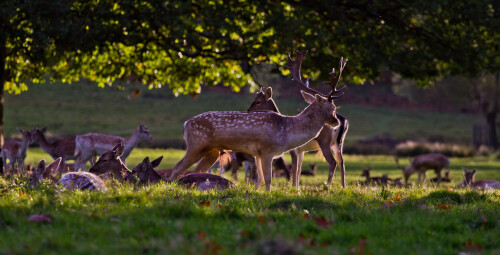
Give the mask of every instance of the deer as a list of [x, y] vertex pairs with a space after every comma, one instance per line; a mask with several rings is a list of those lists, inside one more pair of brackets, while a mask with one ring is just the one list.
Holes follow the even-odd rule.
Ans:
[[48, 165], [46, 165], [46, 163], [45, 159], [40, 160], [35, 169], [34, 169], [29, 177], [29, 186], [33, 188], [39, 185], [41, 180], [46, 179], [50, 180], [54, 182], [58, 180], [56, 177], [54, 177], [53, 173], [56, 173], [62, 160], [61, 156], [55, 160], [55, 161]]
[[317, 164], [313, 163], [315, 164], [309, 164], [310, 168], [310, 170], [301, 171], [300, 175], [311, 176], [315, 176], [317, 171]]
[[[142, 186], [148, 184], [153, 184], [158, 182], [161, 180], [165, 181], [169, 177], [172, 172], [172, 169], [153, 169], [158, 167], [164, 157], [162, 156], [152, 161], [149, 160], [149, 157], [147, 157], [140, 163], [129, 172], [125, 178], [125, 181], [130, 182], [136, 177], [139, 179], [138, 185]], [[185, 171], [184, 176], [192, 173], [192, 171]]]
[[[275, 112], [248, 112], [214, 111], [206, 112], [191, 118], [184, 123], [184, 138], [187, 148], [184, 157], [174, 165], [172, 174], [169, 180], [175, 180], [179, 174], [196, 162], [202, 159], [195, 168], [195, 172], [205, 171], [213, 165], [219, 156], [219, 151], [224, 149], [238, 151], [254, 156], [257, 168], [258, 181], [255, 185], [256, 190], [265, 183], [266, 190], [271, 190], [272, 172], [272, 162], [273, 158], [304, 144], [317, 136], [325, 124], [333, 127], [338, 126], [339, 122], [335, 115], [336, 109], [334, 99], [342, 96], [337, 94], [344, 88], [337, 90], [336, 86], [347, 61], [341, 58], [338, 73], [333, 69], [331, 73], [332, 81], [328, 83], [332, 88], [329, 94], [323, 94], [309, 87], [309, 79], [302, 81], [300, 70], [301, 63], [308, 51], [301, 51], [296, 54], [296, 59], [292, 60], [290, 53], [288, 57], [288, 65], [295, 82], [302, 86], [301, 94], [309, 105], [296, 116], [285, 116]], [[298, 189], [297, 176], [297, 171], [294, 171], [294, 183]]]
[[[297, 186], [298, 178], [301, 172], [302, 164], [305, 152], [320, 150], [329, 165], [329, 173], [327, 183], [328, 185], [332, 184], [336, 168], [338, 163], [341, 173], [341, 177], [342, 187], [345, 188], [345, 166], [343, 156], [343, 145], [349, 126], [348, 120], [342, 115], [336, 112], [336, 117], [339, 121], [339, 125], [335, 127], [324, 125], [322, 130], [314, 139], [303, 145], [290, 151], [292, 162], [292, 172], [297, 173], [297, 180], [293, 179], [294, 186]], [[271, 111], [280, 113], [272, 97], [272, 88], [268, 87], [265, 91], [260, 90], [248, 110], [249, 112], [258, 111]]]
[[478, 170], [474, 169], [471, 171], [467, 170], [466, 168], [462, 168], [464, 172], [464, 179], [465, 179], [463, 183], [458, 186], [461, 187], [469, 187], [473, 188], [492, 189], [500, 189], [500, 181], [488, 180], [481, 180], [475, 181], [475, 175], [477, 171]]
[[61, 138], [56, 140], [52, 142], [48, 142], [44, 134], [48, 127], [43, 127], [42, 129], [38, 129], [38, 127], [34, 127], [31, 133], [33, 141], [38, 143], [42, 149], [54, 159], [61, 157], [62, 160], [58, 170], [59, 174], [59, 178], [61, 178], [63, 172], [67, 169], [71, 169], [71, 167], [65, 163], [67, 160], [71, 160], [76, 158], [75, 153], [75, 137], [71, 137]]
[[423, 176], [423, 182], [425, 182], [426, 176], [426, 171], [429, 169], [433, 169], [438, 177], [437, 181], [439, 186], [442, 181], [441, 171], [449, 166], [449, 159], [445, 155], [438, 153], [430, 153], [428, 154], [423, 154], [416, 157], [412, 160], [410, 165], [406, 167], [400, 166], [397, 157], [395, 159], [397, 164], [399, 168], [403, 169], [403, 173], [405, 180], [405, 184], [408, 184], [408, 180], [410, 176], [414, 173], [418, 173], [418, 182], [420, 185], [422, 176]]
[[94, 156], [100, 155], [113, 148], [118, 143], [122, 143], [124, 146], [124, 150], [120, 160], [126, 163], [126, 159], [137, 144], [143, 140], [151, 141], [153, 138], [145, 124], [141, 124], [136, 129], [132, 135], [128, 138], [125, 138], [118, 136], [96, 133], [89, 133], [76, 136], [75, 142], [76, 144], [76, 148], [73, 154], [77, 157], [74, 168], [77, 172], [80, 168], [86, 171], [85, 163], [91, 159]]
[[123, 162], [121, 159], [121, 157], [124, 153], [125, 146], [120, 142], [111, 149], [107, 151], [102, 154], [94, 165], [89, 169], [89, 173], [92, 173], [99, 176], [104, 174], [111, 173], [115, 179], [119, 181], [123, 181], [125, 176], [131, 172]]
[[[22, 135], [22, 141], [14, 140], [6, 140], [2, 146], [1, 151], [1, 156], [3, 160], [3, 165], [6, 174], [11, 167], [13, 171], [16, 161], [22, 175], [24, 171], [24, 161], [27, 155], [27, 149], [32, 140], [32, 136], [30, 131], [23, 130], [18, 128], [16, 128], [18, 132]], [[10, 161], [7, 165], [7, 158]]]
[[372, 183], [379, 185], [387, 185], [391, 179], [385, 174], [381, 177], [370, 177], [370, 174], [371, 168], [363, 168], [362, 177], [366, 177], [366, 179], [365, 181], [367, 184]]
[[[444, 175], [444, 176], [441, 181], [444, 182], [451, 182], [451, 180], [449, 176], [450, 172], [449, 170], [445, 172]], [[429, 180], [432, 182], [437, 182], [438, 180], [438, 178], [436, 177]]]

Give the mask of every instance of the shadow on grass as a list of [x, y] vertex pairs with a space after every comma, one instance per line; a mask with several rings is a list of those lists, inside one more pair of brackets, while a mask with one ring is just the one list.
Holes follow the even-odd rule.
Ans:
[[419, 199], [420, 202], [440, 203], [443, 204], [467, 204], [481, 202], [487, 201], [488, 197], [486, 194], [474, 191], [469, 191], [465, 193], [460, 193], [455, 191], [439, 190], [430, 193], [430, 194]]

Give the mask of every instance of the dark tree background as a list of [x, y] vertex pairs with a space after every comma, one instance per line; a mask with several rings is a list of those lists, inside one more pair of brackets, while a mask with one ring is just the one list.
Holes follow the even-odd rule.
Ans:
[[[150, 87], [168, 86], [176, 93], [199, 93], [201, 84], [212, 85], [222, 83], [236, 90], [254, 81], [249, 72], [256, 63], [274, 63], [285, 74], [286, 53], [299, 49], [309, 49], [305, 73], [326, 78], [326, 74], [318, 71], [336, 65], [340, 55], [350, 59], [346, 78], [353, 83], [362, 83], [377, 77], [381, 70], [390, 70], [417, 81], [420, 86], [429, 86], [434, 81], [449, 75], [458, 75], [473, 79], [498, 72], [500, 61], [498, 34], [500, 2], [483, 0], [475, 1], [423, 1], [302, 1], [214, 1], [103, 0], [99, 1], [3, 0], [0, 5], [0, 88], [14, 94], [27, 89], [27, 82], [37, 83], [51, 81], [73, 82], [83, 78], [93, 80], [101, 86], [111, 85], [116, 81], [133, 78]], [[484, 111], [489, 123], [496, 120], [498, 109], [498, 103]], [[3, 134], [3, 93], [0, 93], [0, 134]]]

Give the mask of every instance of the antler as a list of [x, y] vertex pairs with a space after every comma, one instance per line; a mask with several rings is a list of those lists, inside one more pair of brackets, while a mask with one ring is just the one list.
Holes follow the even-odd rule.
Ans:
[[341, 76], [343, 70], [348, 60], [341, 57], [339, 65], [339, 71], [336, 75], [335, 72], [335, 68], [332, 69], [332, 72], [329, 73], [331, 77], [331, 81], [325, 82], [325, 84], [331, 85], [332, 89], [332, 90], [328, 96], [329, 99], [339, 98], [343, 95], [343, 91], [340, 95], [334, 95], [340, 92], [347, 87], [345, 85], [338, 89], [336, 87]]
[[305, 90], [314, 94], [318, 94], [329, 99], [330, 101], [336, 98], [340, 97], [344, 94], [336, 95], [334, 94], [341, 92], [346, 86], [341, 87], [340, 89], [335, 89], [347, 61], [347, 59], [341, 58], [339, 66], [339, 73], [335, 75], [335, 67], [330, 74], [331, 76], [331, 81], [325, 83], [332, 86], [332, 91], [327, 95], [320, 92], [309, 87], [309, 78], [306, 79], [305, 83], [302, 81], [300, 72], [302, 59], [307, 55], [307, 51], [297, 51], [296, 60], [292, 60], [290, 52], [288, 55], [288, 63], [289, 69], [292, 75], [292, 80], [296, 82], [305, 89]]

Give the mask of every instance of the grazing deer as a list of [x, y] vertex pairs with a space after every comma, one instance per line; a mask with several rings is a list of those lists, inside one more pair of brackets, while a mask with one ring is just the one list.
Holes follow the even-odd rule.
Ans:
[[122, 154], [121, 159], [124, 163], [133, 149], [140, 141], [145, 140], [151, 141], [153, 139], [147, 127], [143, 124], [140, 124], [136, 129], [132, 135], [128, 138], [104, 134], [94, 133], [90, 133], [76, 136], [76, 149], [74, 153], [77, 157], [74, 168], [76, 171], [80, 169], [86, 170], [85, 163], [94, 156], [100, 155], [109, 150], [118, 143], [124, 144], [123, 156]]
[[61, 178], [62, 174], [67, 167], [66, 162], [67, 160], [76, 159], [75, 152], [75, 138], [73, 137], [62, 138], [52, 142], [48, 142], [44, 134], [48, 128], [46, 127], [39, 129], [36, 126], [31, 132], [33, 141], [38, 143], [43, 150], [51, 156], [54, 160], [60, 157], [62, 158], [62, 160], [58, 170], [59, 174], [59, 178]]
[[[327, 183], [331, 185], [336, 167], [338, 162], [341, 173], [341, 177], [342, 187], [345, 188], [345, 167], [343, 157], [343, 146], [345, 137], [348, 130], [349, 124], [348, 120], [340, 114], [336, 112], [336, 117], [339, 121], [339, 125], [335, 127], [325, 125], [317, 137], [305, 144], [289, 152], [291, 153], [292, 159], [292, 173], [296, 173], [297, 177], [293, 181], [294, 186], [298, 186], [298, 176], [301, 172], [303, 158], [305, 152], [310, 151], [321, 150], [322, 153], [329, 165], [329, 174]], [[272, 88], [268, 87], [264, 93], [261, 88], [256, 97], [248, 110], [249, 112], [258, 111], [271, 111], [280, 113], [272, 97]]]
[[465, 179], [463, 183], [458, 186], [461, 187], [469, 187], [473, 188], [492, 189], [500, 189], [500, 181], [488, 180], [481, 180], [475, 181], [474, 178], [475, 180], [476, 168], [471, 171], [466, 170], [468, 169], [462, 168], [464, 172], [464, 179]]
[[402, 179], [403, 178], [395, 178], [397, 179], [392, 179], [391, 181], [391, 185], [394, 186], [402, 187], [403, 186]]
[[[179, 174], [197, 161], [201, 159], [200, 163], [195, 167], [195, 172], [205, 171], [213, 165], [219, 156], [219, 151], [223, 149], [243, 152], [255, 156], [258, 178], [256, 189], [265, 182], [267, 191], [271, 189], [272, 173], [272, 159], [276, 156], [300, 146], [317, 136], [325, 124], [336, 126], [340, 123], [335, 116], [336, 108], [332, 99], [340, 96], [334, 94], [340, 91], [335, 88], [345, 65], [347, 60], [341, 59], [339, 72], [336, 76], [332, 70], [331, 92], [326, 96], [309, 87], [309, 79], [304, 83], [301, 78], [300, 67], [302, 60], [306, 56], [306, 51], [298, 53], [294, 62], [289, 55], [288, 64], [294, 80], [306, 90], [315, 94], [315, 96], [301, 90], [304, 99], [310, 104], [301, 113], [295, 116], [286, 116], [273, 112], [208, 112], [195, 116], [184, 123], [184, 137], [187, 149], [185, 155], [174, 167], [170, 180], [176, 179]], [[294, 183], [298, 187], [296, 170], [294, 174]]]
[[426, 171], [429, 169], [433, 169], [437, 175], [438, 181], [437, 179], [438, 185], [441, 183], [442, 179], [441, 175], [441, 171], [449, 166], [449, 161], [448, 157], [444, 156], [443, 154], [437, 153], [426, 154], [420, 155], [416, 157], [412, 160], [410, 165], [405, 168], [400, 166], [397, 157], [396, 159], [396, 163], [398, 167], [403, 169], [403, 173], [405, 180], [405, 184], [408, 184], [408, 180], [411, 175], [416, 172], [418, 173], [418, 183], [420, 184], [422, 175], [425, 182], [426, 176]]
[[[27, 153], [27, 149], [32, 140], [31, 132], [23, 130], [16, 128], [18, 132], [22, 135], [22, 141], [14, 140], [6, 140], [2, 146], [1, 151], [1, 156], [3, 160], [3, 166], [5, 170], [6, 174], [11, 166], [13, 171], [14, 169], [16, 161], [22, 175], [24, 168], [24, 161], [26, 157]], [[10, 161], [7, 165], [7, 158]]]
[[385, 174], [381, 177], [370, 177], [370, 174], [371, 168], [363, 168], [363, 172], [361, 176], [366, 178], [365, 182], [368, 184], [369, 183], [373, 183], [379, 185], [387, 185], [391, 179]]
[[[449, 176], [450, 172], [449, 170], [445, 172], [444, 175], [444, 176], [441, 181], [444, 182], [451, 182], [451, 180]], [[438, 180], [438, 178], [436, 177], [434, 178], [433, 179], [432, 177], [431, 182], [437, 182]]]
[[29, 179], [30, 183], [29, 182], [30, 187], [37, 187], [42, 179], [48, 179], [54, 182], [58, 181], [65, 189], [75, 190], [76, 189], [93, 191], [92, 190], [102, 191], [106, 191], [107, 189], [102, 179], [95, 175], [87, 172], [70, 172], [66, 174], [59, 180], [53, 175], [59, 173], [58, 169], [62, 160], [61, 156], [52, 163], [46, 167], [45, 165], [45, 161], [43, 158], [38, 164], [36, 169], [31, 174]]
[[109, 172], [119, 181], [123, 181], [123, 177], [127, 175], [130, 171], [122, 161], [121, 158], [124, 152], [124, 147], [122, 143], [117, 143], [112, 149], [105, 152], [101, 155], [97, 161], [88, 171], [96, 175], [101, 175], [105, 174]]

